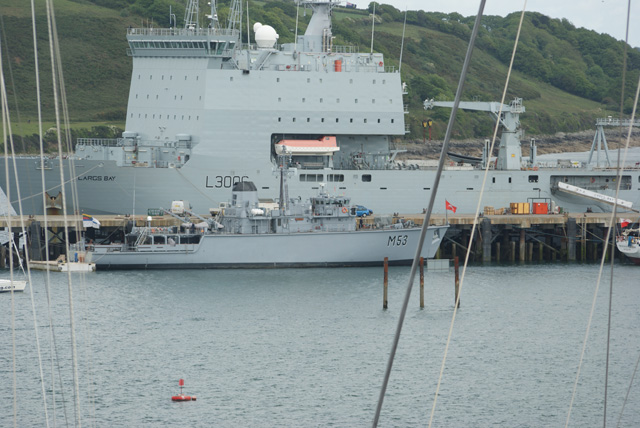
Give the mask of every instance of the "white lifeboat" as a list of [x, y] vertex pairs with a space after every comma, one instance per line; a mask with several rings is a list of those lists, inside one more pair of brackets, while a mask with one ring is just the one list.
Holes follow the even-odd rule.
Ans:
[[275, 145], [276, 154], [280, 155], [284, 153], [286, 147], [286, 153], [293, 155], [331, 155], [335, 152], [340, 150], [337, 144], [337, 140], [335, 136], [324, 136], [316, 140], [282, 140]]

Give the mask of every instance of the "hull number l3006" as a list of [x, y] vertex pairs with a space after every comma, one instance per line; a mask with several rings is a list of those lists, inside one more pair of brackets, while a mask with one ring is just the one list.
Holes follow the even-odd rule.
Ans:
[[246, 176], [218, 176], [212, 177], [206, 176], [206, 185], [205, 183], [206, 188], [230, 188], [234, 185], [239, 182], [243, 182], [250, 177]]

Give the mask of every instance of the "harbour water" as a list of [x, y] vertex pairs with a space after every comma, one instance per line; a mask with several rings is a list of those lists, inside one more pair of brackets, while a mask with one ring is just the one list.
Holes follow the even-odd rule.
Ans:
[[[255, 270], [195, 270], [104, 272], [72, 277], [79, 367], [80, 410], [83, 426], [289, 427], [323, 426], [362, 427], [371, 425], [409, 274], [409, 267], [391, 267], [389, 282], [389, 310], [382, 310], [382, 268]], [[434, 418], [434, 426], [503, 426], [520, 427], [565, 426], [599, 269], [596, 264], [509, 265], [470, 266], [462, 287], [462, 304], [457, 316]], [[427, 426], [453, 311], [454, 271], [428, 272], [425, 279], [425, 309], [419, 309], [419, 286], [416, 280], [380, 421], [380, 427]], [[49, 418], [53, 425], [51, 359], [46, 294], [41, 273], [34, 273], [34, 287], [14, 296], [16, 336], [17, 420], [18, 427], [45, 426], [30, 294], [33, 290], [42, 350]], [[640, 285], [636, 266], [615, 264], [607, 422], [615, 426], [640, 352]], [[569, 426], [602, 426], [605, 373], [609, 271], [607, 267], [599, 291]], [[51, 309], [57, 348], [55, 365], [55, 421], [58, 426], [74, 425], [74, 414], [67, 275], [51, 274]], [[11, 295], [0, 295], [2, 322], [0, 340], [0, 426], [13, 427]], [[637, 376], [621, 418], [621, 426], [637, 426], [640, 422], [640, 387]], [[172, 403], [180, 378], [185, 378], [185, 393], [198, 396], [196, 402]]]

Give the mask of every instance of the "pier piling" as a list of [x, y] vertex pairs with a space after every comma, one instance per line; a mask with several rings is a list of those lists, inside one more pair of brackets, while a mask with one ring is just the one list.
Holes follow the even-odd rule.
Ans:
[[420, 262], [419, 266], [420, 272], [420, 308], [424, 310], [424, 258], [420, 256]]
[[491, 219], [485, 217], [482, 221], [482, 258], [483, 262], [491, 262], [492, 257], [491, 250], [492, 237], [491, 224]]
[[577, 226], [575, 218], [568, 218], [566, 222], [567, 228], [568, 248], [567, 249], [568, 253], [567, 255], [568, 261], [576, 261], [576, 240]]
[[388, 309], [388, 257], [384, 257], [384, 271], [383, 290], [383, 309]]
[[454, 303], [454, 307], [456, 304], [459, 309], [460, 305], [459, 292], [460, 287], [459, 278], [459, 258], [455, 256], [454, 260], [455, 278], [455, 288]]

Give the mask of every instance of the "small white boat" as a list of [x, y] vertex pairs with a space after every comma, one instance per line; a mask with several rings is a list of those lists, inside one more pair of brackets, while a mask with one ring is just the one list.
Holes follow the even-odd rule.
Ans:
[[622, 235], [618, 237], [616, 244], [618, 250], [632, 260], [636, 264], [640, 265], [640, 228], [638, 229], [633, 229], [625, 230]]
[[95, 263], [79, 262], [64, 262], [48, 261], [50, 262], [42, 261], [30, 261], [29, 265], [31, 269], [40, 270], [47, 270], [47, 265], [50, 271], [59, 272], [92, 272], [96, 270], [96, 266]]
[[29, 260], [29, 268], [37, 270], [48, 270], [56, 272], [92, 272], [96, 270], [96, 264], [85, 260], [82, 256], [79, 261], [69, 262], [66, 261], [63, 255], [54, 261], [37, 261]]
[[28, 281], [20, 280], [0, 279], [0, 292], [9, 292], [13, 290], [15, 292], [23, 292], [25, 288]]

